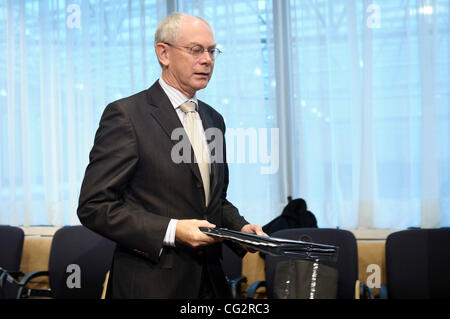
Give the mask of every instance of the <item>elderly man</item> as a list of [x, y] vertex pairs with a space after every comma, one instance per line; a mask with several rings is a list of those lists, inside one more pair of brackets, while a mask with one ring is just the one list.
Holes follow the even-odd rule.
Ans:
[[[226, 129], [222, 116], [211, 107], [196, 98], [196, 92], [206, 87], [212, 75], [216, 57], [220, 52], [216, 47], [211, 27], [204, 19], [183, 14], [173, 14], [159, 24], [155, 36], [155, 49], [162, 71], [161, 78], [147, 90], [109, 104], [106, 108], [100, 122], [81, 189], [78, 212], [82, 224], [117, 243], [110, 279], [111, 297], [116, 298], [228, 298], [230, 294], [220, 262], [221, 246], [219, 240], [200, 231], [199, 227], [223, 227], [244, 232], [264, 235], [260, 226], [249, 224], [226, 198], [228, 182], [228, 170], [226, 161], [211, 161], [205, 130], [213, 128], [223, 135]], [[182, 130], [194, 160], [181, 162], [173, 159], [173, 149], [177, 142], [172, 139], [173, 132], [178, 129]], [[215, 151], [225, 153], [223, 148]]]

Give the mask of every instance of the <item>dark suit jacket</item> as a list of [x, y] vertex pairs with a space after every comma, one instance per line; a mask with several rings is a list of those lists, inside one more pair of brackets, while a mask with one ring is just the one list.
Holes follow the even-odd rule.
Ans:
[[[171, 140], [172, 131], [182, 125], [172, 105], [157, 81], [150, 89], [109, 104], [103, 113], [90, 156], [90, 160], [82, 185], [77, 213], [82, 224], [117, 243], [111, 274], [112, 297], [123, 298], [194, 298], [198, 296], [202, 267], [207, 260], [208, 270], [214, 279], [214, 289], [219, 297], [228, 297], [228, 290], [220, 263], [221, 249], [220, 244], [195, 249], [176, 243], [176, 247], [163, 247], [163, 240], [170, 219], [206, 219], [217, 226], [238, 230], [248, 223], [226, 199], [228, 180], [228, 168], [226, 163], [211, 163], [210, 203], [206, 208], [201, 176], [197, 164], [182, 163], [176, 164], [171, 159], [171, 150], [177, 142]], [[222, 115], [206, 104], [199, 100], [199, 113], [205, 128], [215, 127], [226, 133]]]

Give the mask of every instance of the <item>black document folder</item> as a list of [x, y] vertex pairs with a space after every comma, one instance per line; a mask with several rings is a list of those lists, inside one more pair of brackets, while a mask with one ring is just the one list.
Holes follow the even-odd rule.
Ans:
[[273, 237], [267, 237], [235, 231], [224, 228], [209, 228], [201, 227], [200, 230], [209, 235], [223, 238], [232, 241], [273, 256], [281, 256], [311, 260], [326, 260], [335, 262], [337, 260], [338, 252], [338, 246], [308, 242], [296, 240], [292, 240]]

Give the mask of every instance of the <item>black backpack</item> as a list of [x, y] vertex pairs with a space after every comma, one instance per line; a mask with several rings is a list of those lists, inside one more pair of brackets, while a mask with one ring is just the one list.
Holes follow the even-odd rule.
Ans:
[[270, 236], [273, 233], [279, 230], [293, 228], [317, 228], [317, 221], [313, 213], [307, 210], [307, 205], [304, 199], [298, 198], [299, 199], [290, 200], [283, 210], [281, 215], [277, 217], [263, 227], [263, 231]]

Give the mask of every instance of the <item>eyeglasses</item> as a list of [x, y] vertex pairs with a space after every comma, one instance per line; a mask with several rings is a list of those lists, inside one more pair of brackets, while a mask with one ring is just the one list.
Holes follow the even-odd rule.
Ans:
[[205, 49], [203, 46], [199, 45], [195, 45], [191, 47], [181, 46], [176, 46], [166, 42], [163, 42], [166, 44], [173, 47], [178, 48], [182, 48], [187, 49], [187, 52], [196, 58], [198, 58], [203, 55], [205, 51], [209, 53], [210, 58], [213, 59], [217, 58], [222, 52], [222, 51], [217, 48], [213, 48]]

